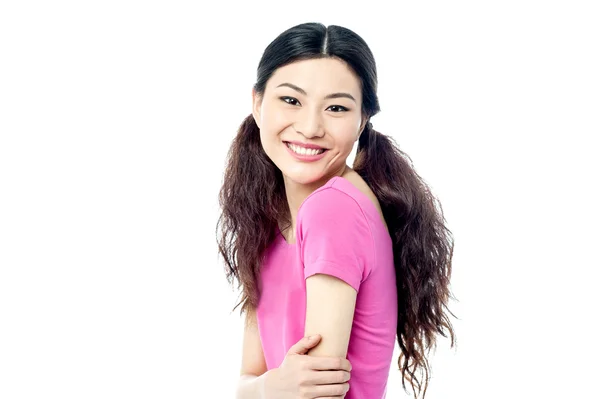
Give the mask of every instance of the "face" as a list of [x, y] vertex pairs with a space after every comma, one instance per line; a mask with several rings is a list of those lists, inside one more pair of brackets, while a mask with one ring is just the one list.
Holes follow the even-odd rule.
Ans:
[[[282, 172], [286, 181], [291, 180], [299, 184], [309, 184], [325, 180], [344, 171], [347, 159], [366, 122], [361, 112], [362, 99], [359, 79], [347, 65], [338, 59], [326, 58], [298, 61], [279, 68], [268, 81], [262, 99], [253, 92], [253, 116], [260, 129], [260, 136], [263, 148], [267, 155]], [[289, 142], [315, 145], [326, 151], [316, 155], [307, 151], [300, 150], [301, 154], [297, 156], [291, 152], [299, 148], [288, 147]]]

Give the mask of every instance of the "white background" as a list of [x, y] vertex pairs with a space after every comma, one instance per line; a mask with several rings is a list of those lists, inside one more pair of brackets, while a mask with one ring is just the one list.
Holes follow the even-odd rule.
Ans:
[[[313, 21], [346, 26], [362, 36], [373, 50], [378, 66], [381, 113], [372, 119], [375, 129], [396, 139], [440, 199], [456, 242], [452, 281], [454, 324], [459, 340], [454, 349], [444, 337], [430, 358], [433, 374], [427, 398], [463, 398], [600, 397], [597, 381], [599, 352], [597, 322], [598, 232], [599, 214], [597, 137], [600, 132], [600, 16], [592, 1], [517, 1], [359, 2], [227, 2], [204, 5], [193, 1], [1, 2], [0, 19], [0, 398], [233, 398], [241, 362], [242, 318], [231, 310], [237, 302], [237, 291], [227, 285], [216, 245], [217, 196], [227, 151], [238, 127], [251, 110], [251, 90], [262, 51], [280, 32], [296, 24]], [[392, 364], [387, 398], [411, 397], [402, 391], [399, 372]]]

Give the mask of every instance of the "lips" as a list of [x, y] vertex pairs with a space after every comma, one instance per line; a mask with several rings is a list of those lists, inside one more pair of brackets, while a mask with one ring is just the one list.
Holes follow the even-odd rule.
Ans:
[[284, 141], [284, 143], [290, 143], [303, 148], [309, 149], [326, 150], [326, 148], [313, 144], [299, 142], [297, 141]]
[[[312, 162], [317, 161], [323, 158], [328, 151], [327, 149], [315, 150], [302, 149], [308, 152], [306, 153], [300, 153], [295, 151], [290, 147], [296, 147], [295, 145], [284, 142], [284, 145], [289, 154], [293, 157], [303, 162]], [[310, 153], [309, 152], [313, 151], [319, 151], [315, 154]]]

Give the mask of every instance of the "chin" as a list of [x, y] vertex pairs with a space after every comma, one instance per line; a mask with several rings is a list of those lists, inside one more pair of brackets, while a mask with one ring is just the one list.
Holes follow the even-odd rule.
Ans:
[[302, 171], [291, 171], [281, 170], [284, 177], [293, 182], [297, 184], [307, 185], [315, 183], [319, 181], [322, 177], [321, 173], [317, 174], [306, 170]]

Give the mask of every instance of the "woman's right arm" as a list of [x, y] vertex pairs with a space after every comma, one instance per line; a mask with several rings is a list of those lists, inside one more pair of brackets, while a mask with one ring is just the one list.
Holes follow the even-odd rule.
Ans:
[[245, 321], [243, 344], [242, 365], [236, 393], [236, 399], [264, 399], [264, 380], [268, 372], [260, 339], [256, 315], [256, 310], [248, 310]]
[[266, 399], [264, 389], [265, 383], [264, 379], [266, 378], [268, 372], [259, 376], [247, 374], [241, 376], [238, 385], [236, 393], [236, 399]]

